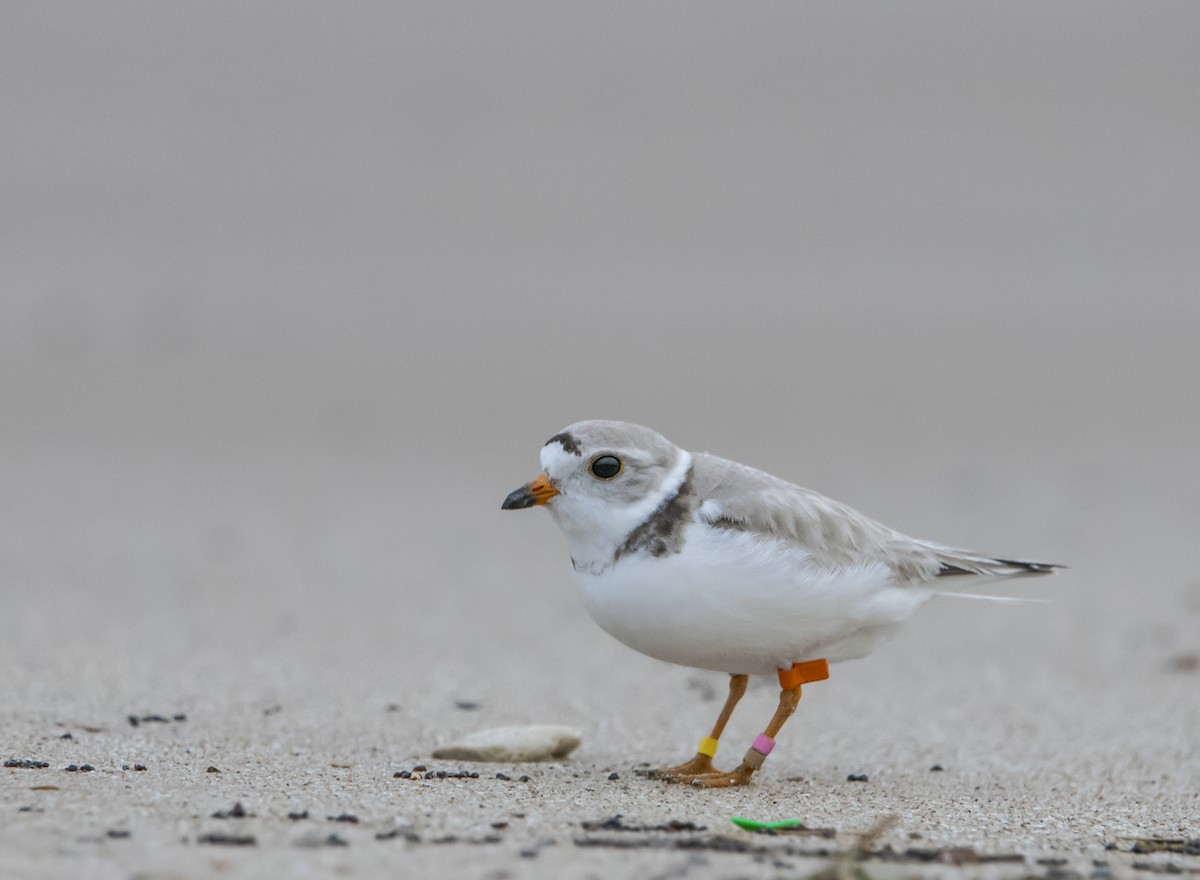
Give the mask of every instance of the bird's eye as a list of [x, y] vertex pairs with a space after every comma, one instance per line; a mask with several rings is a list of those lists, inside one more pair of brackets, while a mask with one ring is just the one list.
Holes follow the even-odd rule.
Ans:
[[616, 477], [621, 471], [623, 467], [621, 460], [614, 456], [610, 455], [602, 455], [593, 460], [589, 468], [592, 475], [596, 478], [602, 480], [610, 480]]

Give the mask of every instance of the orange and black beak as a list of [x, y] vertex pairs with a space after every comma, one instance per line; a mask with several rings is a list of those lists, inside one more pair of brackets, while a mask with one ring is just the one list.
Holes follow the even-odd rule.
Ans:
[[502, 509], [522, 509], [546, 504], [550, 499], [560, 494], [558, 489], [552, 485], [547, 475], [542, 473], [532, 481], [512, 492], [506, 497], [502, 505]]

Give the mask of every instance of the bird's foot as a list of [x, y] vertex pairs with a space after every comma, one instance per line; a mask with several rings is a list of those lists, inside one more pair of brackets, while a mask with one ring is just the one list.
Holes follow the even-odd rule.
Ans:
[[718, 772], [713, 766], [711, 757], [704, 754], [696, 754], [692, 759], [683, 764], [668, 768], [646, 771], [647, 778], [664, 780], [670, 782], [684, 781], [683, 777], [689, 778]]
[[701, 788], [713, 788], [734, 787], [747, 785], [757, 768], [748, 765], [744, 762], [732, 771], [728, 772], [719, 771], [712, 766], [711, 758], [704, 755], [697, 755], [694, 759], [680, 766], [661, 771], [654, 777], [668, 783], [683, 784]]
[[748, 766], [744, 763], [728, 773], [716, 772], [698, 775], [686, 780], [680, 779], [697, 788], [714, 788], [737, 787], [748, 785], [756, 769]]

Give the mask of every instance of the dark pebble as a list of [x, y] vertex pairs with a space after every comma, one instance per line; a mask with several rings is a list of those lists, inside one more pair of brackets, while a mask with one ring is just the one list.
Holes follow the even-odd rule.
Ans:
[[133, 769], [136, 771], [147, 771], [147, 766], [143, 764], [134, 764]]
[[131, 770], [131, 766], [128, 764], [123, 764], [121, 770], [126, 771]]
[[479, 702], [458, 700], [460, 701], [455, 701], [455, 705], [457, 709], [465, 711], [472, 711], [480, 708]]
[[300, 821], [308, 818], [309, 814], [307, 810], [299, 812], [291, 812], [287, 814], [287, 819], [294, 821]]
[[847, 781], [856, 782], [867, 782], [869, 777], [865, 774], [851, 774], [847, 776]]
[[219, 810], [210, 815], [212, 818], [221, 819], [239, 819], [247, 817], [249, 815], [240, 800], [229, 810]]
[[3, 766], [7, 768], [32, 769], [41, 769], [50, 767], [48, 762], [10, 759], [5, 761]]
[[507, 828], [509, 824], [507, 821], [497, 821], [491, 823], [491, 828], [498, 830], [502, 830]]
[[394, 778], [411, 778], [412, 772], [406, 770], [404, 771], [396, 771], [394, 774]]
[[417, 765], [412, 768], [412, 772], [426, 772], [427, 770], [426, 765]]
[[79, 767], [79, 772], [91, 772], [95, 770], [94, 766], [90, 764], [84, 764]]
[[349, 845], [347, 841], [339, 836], [335, 833], [328, 835], [323, 844], [327, 846], [346, 847]]
[[206, 771], [208, 773], [222, 773], [217, 767], [213, 766], [209, 766]]
[[73, 735], [70, 732], [66, 732], [59, 737], [61, 739], [69, 740], [73, 739]]
[[502, 772], [497, 772], [495, 778], [499, 780], [510, 781], [510, 777]]
[[219, 833], [210, 833], [197, 837], [197, 843], [202, 844], [240, 846], [255, 846], [257, 843], [255, 836], [251, 835], [238, 835]]
[[74, 764], [68, 764], [64, 769], [65, 771], [70, 772], [77, 772], [79, 769], [78, 765]]
[[617, 780], [620, 778], [619, 773], [615, 772], [611, 772], [608, 776], [609, 781]]
[[531, 777], [527, 775], [523, 775], [518, 778], [518, 782], [527, 782], [531, 781]]
[[328, 821], [358, 824], [360, 820], [355, 814], [344, 813], [335, 817], [333, 816], [327, 816]]
[[537, 850], [533, 849], [524, 849], [519, 852], [519, 856], [522, 858], [531, 859], [536, 858], [538, 854]]
[[939, 764], [935, 764], [930, 768], [930, 772], [943, 772], [944, 770], [943, 766]]
[[440, 779], [446, 778], [447, 774], [446, 771], [437, 771], [435, 774], [436, 777]]
[[106, 832], [108, 837], [112, 839], [126, 839], [131, 837], [131, 832], [128, 830], [113, 829]]
[[173, 716], [173, 720], [177, 722], [183, 722], [187, 720], [187, 714], [179, 713], [174, 715]]
[[419, 836], [407, 828], [393, 828], [386, 831], [378, 832], [374, 835], [376, 840], [390, 840], [398, 838], [403, 838], [410, 842], [419, 842]]
[[472, 771], [470, 774], [470, 778], [475, 779], [476, 779], [480, 778], [480, 774], [476, 771]]

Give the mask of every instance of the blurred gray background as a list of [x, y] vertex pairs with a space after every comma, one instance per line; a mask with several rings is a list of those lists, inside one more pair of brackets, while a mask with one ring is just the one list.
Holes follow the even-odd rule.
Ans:
[[[1200, 283], [1200, 5], [1184, 3], [162, 3], [6, 2], [0, 32], [0, 654], [5, 704], [30, 713], [97, 695], [127, 708], [257, 699], [322, 687], [368, 699], [503, 695], [515, 716], [604, 710], [653, 731], [664, 719], [650, 696], [689, 680], [610, 642], [577, 607], [562, 539], [544, 513], [501, 514], [503, 495], [536, 474], [540, 443], [574, 419], [605, 416], [649, 424], [684, 446], [739, 459], [834, 496], [906, 532], [984, 551], [1068, 563], [1070, 571], [1019, 590], [1054, 603], [1010, 608], [941, 601], [923, 611], [889, 656], [846, 667], [847, 688], [823, 707], [887, 700], [901, 713], [915, 673], [966, 665], [945, 698], [985, 691], [1020, 706], [1010, 684], [1043, 670], [1048, 705], [1094, 705], [1112, 675], [1179, 681], [1200, 646], [1196, 543], [1200, 509]], [[1197, 733], [1168, 726], [1174, 747], [1194, 756]], [[707, 710], [670, 723], [698, 731]]]

